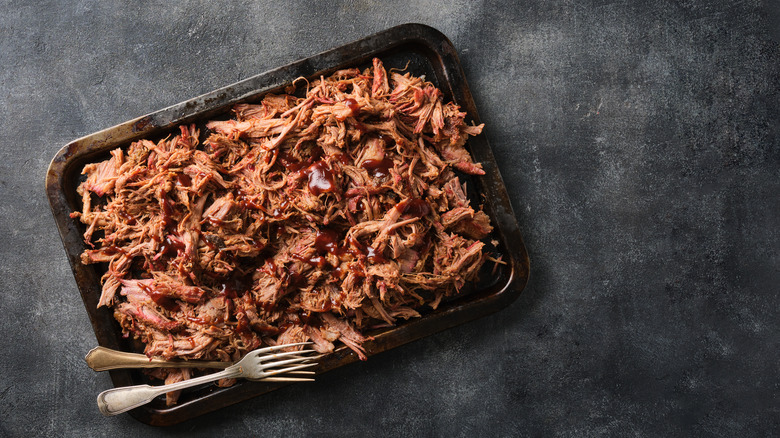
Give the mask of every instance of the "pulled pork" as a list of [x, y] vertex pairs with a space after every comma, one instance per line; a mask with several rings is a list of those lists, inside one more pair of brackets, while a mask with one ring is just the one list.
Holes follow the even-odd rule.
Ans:
[[[422, 306], [436, 308], [445, 296], [453, 295], [474, 278], [486, 258], [481, 241], [492, 231], [488, 216], [470, 201], [454, 169], [473, 176], [485, 173], [464, 148], [467, 137], [479, 134], [483, 126], [467, 125], [457, 104], [443, 101], [441, 91], [422, 78], [385, 70], [380, 60], [374, 59], [372, 68], [342, 70], [308, 84], [305, 96], [268, 95], [258, 104], [238, 104], [233, 109], [235, 119], [207, 122], [205, 136], [193, 125], [180, 127], [180, 134], [157, 141], [142, 140], [112, 152], [109, 160], [85, 166], [86, 179], [78, 188], [84, 208], [71, 214], [87, 226], [84, 237], [90, 248], [81, 255], [83, 264], [106, 263], [99, 306], [111, 307], [125, 334], [143, 341], [147, 356], [233, 361], [259, 346], [311, 340], [319, 352], [331, 352], [338, 340], [365, 359], [363, 330], [394, 325], [398, 320], [419, 317]], [[162, 377], [171, 380], [189, 378], [186, 372], [161, 370]]]

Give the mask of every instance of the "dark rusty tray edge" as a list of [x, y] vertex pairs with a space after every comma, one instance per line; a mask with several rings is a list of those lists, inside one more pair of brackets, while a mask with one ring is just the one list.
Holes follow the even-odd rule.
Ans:
[[[81, 265], [78, 252], [72, 250], [83, 245], [78, 227], [69, 216], [70, 209], [63, 187], [65, 172], [70, 162], [107, 150], [107, 143], [115, 146], [150, 136], [191, 120], [208, 116], [234, 104], [280, 87], [297, 77], [309, 77], [321, 71], [331, 71], [347, 65], [354, 65], [379, 53], [407, 43], [418, 43], [425, 46], [439, 58], [447, 84], [454, 98], [477, 124], [479, 118], [453, 45], [441, 32], [428, 26], [417, 24], [404, 24], [354, 42], [252, 77], [155, 112], [75, 140], [61, 149], [51, 162], [46, 179], [46, 190], [60, 235], [99, 344], [112, 348], [117, 348], [115, 339], [101, 329], [114, 321], [109, 311], [100, 312], [89, 308], [85, 289], [95, 282], [94, 274]], [[376, 336], [364, 345], [369, 356], [376, 354], [497, 311], [507, 306], [519, 296], [527, 283], [529, 274], [529, 260], [510, 201], [491, 150], [483, 134], [481, 147], [473, 149], [475, 160], [481, 162], [486, 172], [481, 179], [485, 187], [495, 199], [491, 201], [491, 218], [498, 223], [497, 228], [510, 257], [511, 273], [503, 287], [493, 294], [472, 300], [462, 305], [437, 311]], [[175, 424], [282, 387], [287, 385], [256, 382], [247, 383], [217, 390], [200, 398], [167, 409], [157, 409], [146, 405], [129, 413], [141, 422], [158, 426]], [[317, 371], [321, 373], [356, 361], [357, 357], [343, 346], [322, 360]], [[116, 387], [134, 384], [126, 370], [115, 370], [110, 373]]]

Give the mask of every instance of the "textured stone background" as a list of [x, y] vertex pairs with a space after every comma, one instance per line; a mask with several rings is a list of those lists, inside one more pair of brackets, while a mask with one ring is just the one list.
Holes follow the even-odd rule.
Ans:
[[[754, 1], [656, 1], [650, 2], [531, 0], [520, 2], [300, 2], [244, 2], [222, 6], [210, 1], [146, 2], [136, 6], [74, 1], [0, 2], [0, 328], [0, 436], [236, 435], [561, 435], [767, 435], [780, 429], [780, 340], [778, 302], [780, 219], [780, 34], [778, 6]], [[50, 158], [68, 141], [253, 75], [404, 22], [424, 22], [446, 33], [457, 48], [515, 208], [532, 260], [531, 281], [521, 298], [504, 311], [323, 376], [314, 384], [291, 387], [169, 429], [152, 429], [126, 416], [102, 418], [95, 405], [95, 394], [111, 386], [108, 376], [91, 372], [81, 358], [96, 342], [50, 215], [42, 184]]]

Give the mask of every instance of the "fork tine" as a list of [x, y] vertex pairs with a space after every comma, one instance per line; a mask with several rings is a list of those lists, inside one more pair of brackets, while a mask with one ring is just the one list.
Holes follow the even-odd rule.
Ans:
[[282, 357], [293, 356], [293, 357], [300, 356], [310, 353], [316, 353], [316, 350], [303, 350], [299, 351], [295, 351], [279, 353], [273, 353], [269, 354], [259, 357], [260, 360], [263, 361], [274, 359]]
[[[290, 371], [284, 374], [289, 374], [303, 376], [314, 375], [317, 373], [313, 371], [301, 370], [297, 370], [295, 371]], [[268, 370], [266, 370], [266, 372], [275, 370], [272, 368]]]
[[260, 369], [263, 370], [270, 369], [285, 365], [297, 363], [302, 363], [317, 359], [323, 356], [318, 354], [317, 356], [305, 357], [299, 357], [268, 363], [260, 363]]
[[[294, 371], [290, 371], [284, 374], [286, 374], [298, 376], [312, 376], [316, 375], [316, 372], [312, 371], [300, 370], [296, 370]], [[251, 380], [264, 380], [262, 379], [248, 379]]]
[[254, 350], [249, 353], [258, 354], [267, 353], [283, 349], [289, 347], [304, 345], [309, 345], [314, 343], [310, 342], [298, 342], [300, 343], [295, 343], [279, 345]]
[[261, 381], [270, 382], [312, 382], [316, 379], [308, 378], [283, 377], [282, 377], [268, 377], [261, 379]]
[[266, 371], [267, 376], [272, 376], [289, 372], [301, 369], [318, 365], [317, 363], [307, 363], [309, 364], [304, 364], [295, 366], [280, 370], [276, 370]]

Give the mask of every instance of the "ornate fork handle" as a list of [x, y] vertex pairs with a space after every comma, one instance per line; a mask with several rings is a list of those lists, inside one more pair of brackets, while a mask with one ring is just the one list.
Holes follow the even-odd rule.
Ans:
[[157, 358], [150, 359], [144, 355], [140, 354], [118, 351], [99, 346], [93, 349], [86, 355], [85, 359], [89, 367], [96, 371], [102, 371], [121, 368], [157, 368], [161, 367], [178, 368], [226, 368], [233, 364], [228, 362], [208, 361], [168, 361]]
[[122, 387], [107, 390], [98, 395], [97, 403], [102, 415], [111, 416], [119, 414], [143, 405], [150, 402], [156, 397], [165, 393], [203, 384], [225, 378], [233, 378], [241, 376], [243, 373], [241, 366], [233, 365], [222, 371], [215, 373], [171, 384], [159, 386], [141, 385]]

